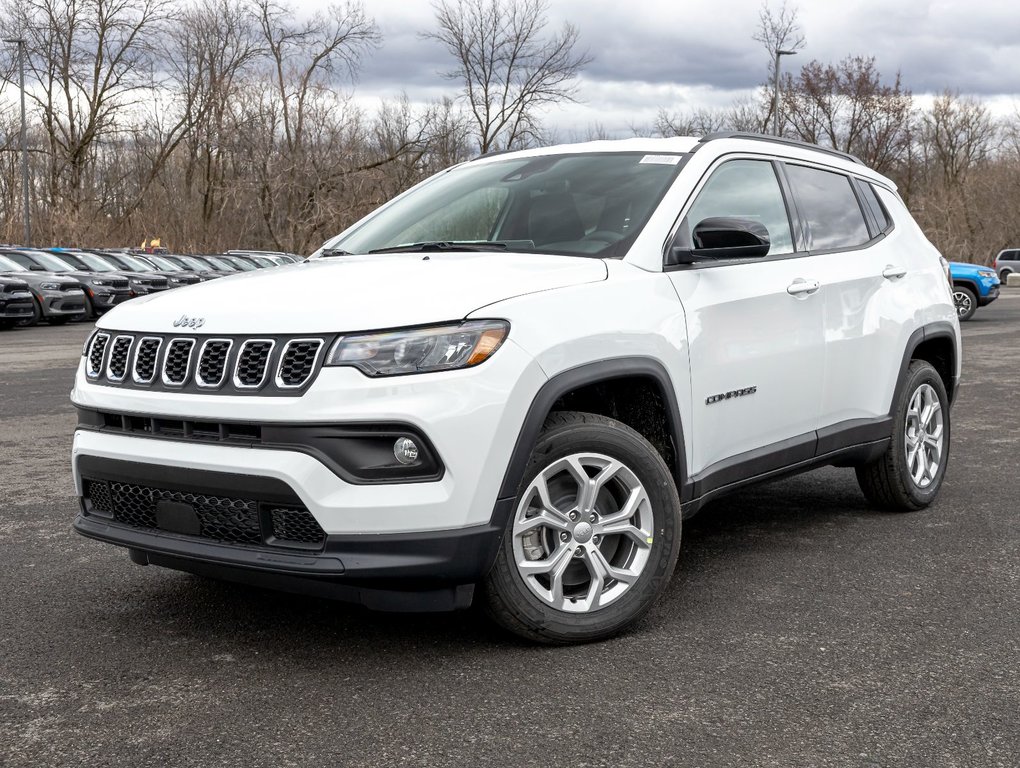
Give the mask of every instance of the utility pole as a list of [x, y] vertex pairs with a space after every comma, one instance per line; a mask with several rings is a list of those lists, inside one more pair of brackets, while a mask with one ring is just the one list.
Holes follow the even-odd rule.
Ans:
[[31, 246], [30, 187], [27, 147], [27, 133], [26, 110], [25, 77], [26, 41], [22, 39], [4, 39], [5, 43], [18, 45], [18, 52], [20, 75], [21, 107], [21, 121], [20, 144], [22, 172], [23, 213], [24, 231], [24, 246]]
[[797, 54], [795, 50], [785, 50], [777, 49], [775, 53], [774, 70], [774, 88], [772, 109], [773, 115], [773, 135], [779, 136], [779, 127], [780, 123], [779, 116], [779, 99], [780, 77], [780, 60], [781, 56], [788, 56]]

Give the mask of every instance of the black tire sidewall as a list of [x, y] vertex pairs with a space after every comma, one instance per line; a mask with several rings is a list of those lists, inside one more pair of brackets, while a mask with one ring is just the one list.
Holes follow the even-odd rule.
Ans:
[[[951, 423], [949, 398], [943, 381], [935, 369], [928, 363], [921, 361], [915, 361], [910, 366], [894, 419], [891, 448], [896, 464], [897, 473], [902, 475], [902, 485], [911, 502], [921, 507], [928, 506], [937, 496], [945, 476], [948, 464], [951, 441]], [[912, 479], [907, 462], [905, 447], [906, 440], [904, 432], [906, 416], [910, 401], [917, 389], [924, 384], [929, 384], [938, 395], [943, 415], [943, 448], [935, 480], [926, 488], [919, 488]]]
[[[486, 592], [496, 591], [522, 621], [545, 639], [552, 641], [574, 642], [597, 639], [617, 633], [643, 616], [666, 587], [674, 570], [679, 551], [681, 532], [680, 506], [672, 476], [659, 454], [637, 433], [619, 422], [588, 414], [575, 414], [583, 419], [555, 425], [543, 432], [534, 450], [505, 529], [495, 563], [485, 583]], [[651, 557], [637, 582], [613, 603], [590, 614], [573, 614], [556, 611], [531, 592], [517, 570], [513, 550], [512, 531], [521, 494], [544, 468], [567, 455], [589, 452], [603, 454], [622, 461], [639, 479], [648, 495], [653, 514], [654, 530]]]

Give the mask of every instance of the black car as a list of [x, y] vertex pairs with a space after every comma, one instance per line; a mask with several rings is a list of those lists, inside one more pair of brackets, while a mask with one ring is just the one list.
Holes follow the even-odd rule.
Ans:
[[162, 258], [175, 264], [185, 269], [196, 271], [206, 279], [211, 279], [224, 276], [238, 272], [237, 268], [225, 261], [216, 261], [212, 258], [203, 256], [189, 255], [163, 254]]
[[169, 260], [163, 254], [144, 254], [132, 253], [130, 254], [116, 254], [120, 255], [129, 256], [132, 262], [141, 262], [165, 274], [172, 287], [195, 284], [208, 279], [199, 271], [183, 267]]
[[0, 329], [8, 329], [20, 322], [26, 322], [34, 319], [34, 304], [33, 295], [27, 282], [16, 277], [0, 275]]
[[27, 283], [33, 298], [33, 312], [31, 316], [18, 321], [17, 325], [30, 325], [43, 318], [53, 325], [58, 325], [83, 316], [86, 308], [84, 289], [81, 282], [71, 277], [46, 271], [40, 268], [34, 269], [24, 266], [14, 260], [6, 253], [0, 253], [0, 273], [8, 273]]
[[23, 248], [4, 251], [8, 258], [26, 268], [35, 271], [44, 270], [78, 280], [82, 284], [85, 294], [85, 317], [96, 317], [135, 295], [131, 289], [128, 275], [121, 274], [105, 263], [89, 264], [65, 252], [58, 256], [48, 251]]
[[135, 270], [120, 260], [113, 258], [108, 254], [81, 250], [61, 249], [51, 249], [49, 252], [66, 261], [80, 269], [91, 268], [100, 271], [107, 270], [128, 278], [130, 289], [134, 295], [143, 295], [169, 289], [169, 283], [166, 277], [149, 269]]

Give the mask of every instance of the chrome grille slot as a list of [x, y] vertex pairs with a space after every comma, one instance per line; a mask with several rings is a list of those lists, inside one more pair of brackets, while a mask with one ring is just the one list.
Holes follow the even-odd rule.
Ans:
[[87, 358], [86, 367], [86, 373], [89, 378], [96, 379], [102, 373], [106, 350], [111, 336], [107, 333], [98, 333], [92, 340]]
[[200, 387], [209, 388], [216, 388], [222, 385], [226, 376], [228, 355], [232, 346], [232, 341], [228, 339], [207, 339], [202, 345], [199, 355], [199, 360], [196, 372], [196, 382]]
[[250, 339], [241, 345], [238, 355], [233, 379], [236, 387], [243, 389], [258, 389], [267, 381], [269, 369], [269, 361], [275, 342], [270, 339]]
[[158, 337], [143, 337], [139, 341], [135, 349], [132, 377], [135, 382], [141, 384], [151, 384], [155, 376], [159, 353], [162, 343], [162, 339]]
[[106, 369], [106, 373], [107, 377], [110, 381], [117, 382], [123, 381], [126, 377], [131, 347], [134, 340], [133, 336], [116, 336], [112, 343]]
[[295, 339], [288, 342], [284, 348], [275, 380], [276, 385], [281, 388], [298, 388], [302, 386], [309, 380], [315, 369], [318, 358], [323, 346], [323, 340], [315, 338], [308, 339]]
[[195, 340], [191, 338], [174, 338], [169, 342], [163, 366], [162, 379], [163, 383], [169, 386], [179, 387], [184, 385], [189, 377], [192, 354], [195, 344]]

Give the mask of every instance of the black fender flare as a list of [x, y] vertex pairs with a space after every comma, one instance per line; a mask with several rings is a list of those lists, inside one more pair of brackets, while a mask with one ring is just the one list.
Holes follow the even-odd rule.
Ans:
[[683, 428], [676, 392], [669, 374], [661, 362], [651, 357], [634, 356], [608, 359], [581, 365], [564, 371], [547, 380], [535, 395], [520, 430], [499, 491], [496, 509], [509, 506], [498, 503], [515, 499], [533, 449], [537, 442], [543, 426], [555, 402], [565, 394], [577, 388], [610, 380], [637, 376], [652, 379], [659, 390], [668, 414], [668, 427], [674, 450], [674, 464], [672, 468], [678, 489], [685, 490], [683, 480], [686, 475], [686, 458]]
[[924, 342], [940, 338], [949, 338], [952, 347], [953, 357], [951, 371], [952, 386], [948, 387], [951, 405], [955, 399], [958, 389], [959, 382], [956, 373], [956, 364], [959, 359], [960, 350], [958, 346], [956, 333], [953, 324], [947, 321], [937, 321], [918, 328], [911, 335], [906, 343], [892, 399], [890, 403], [889, 414], [893, 415], [896, 404], [902, 392], [906, 377], [907, 370], [917, 348]]

